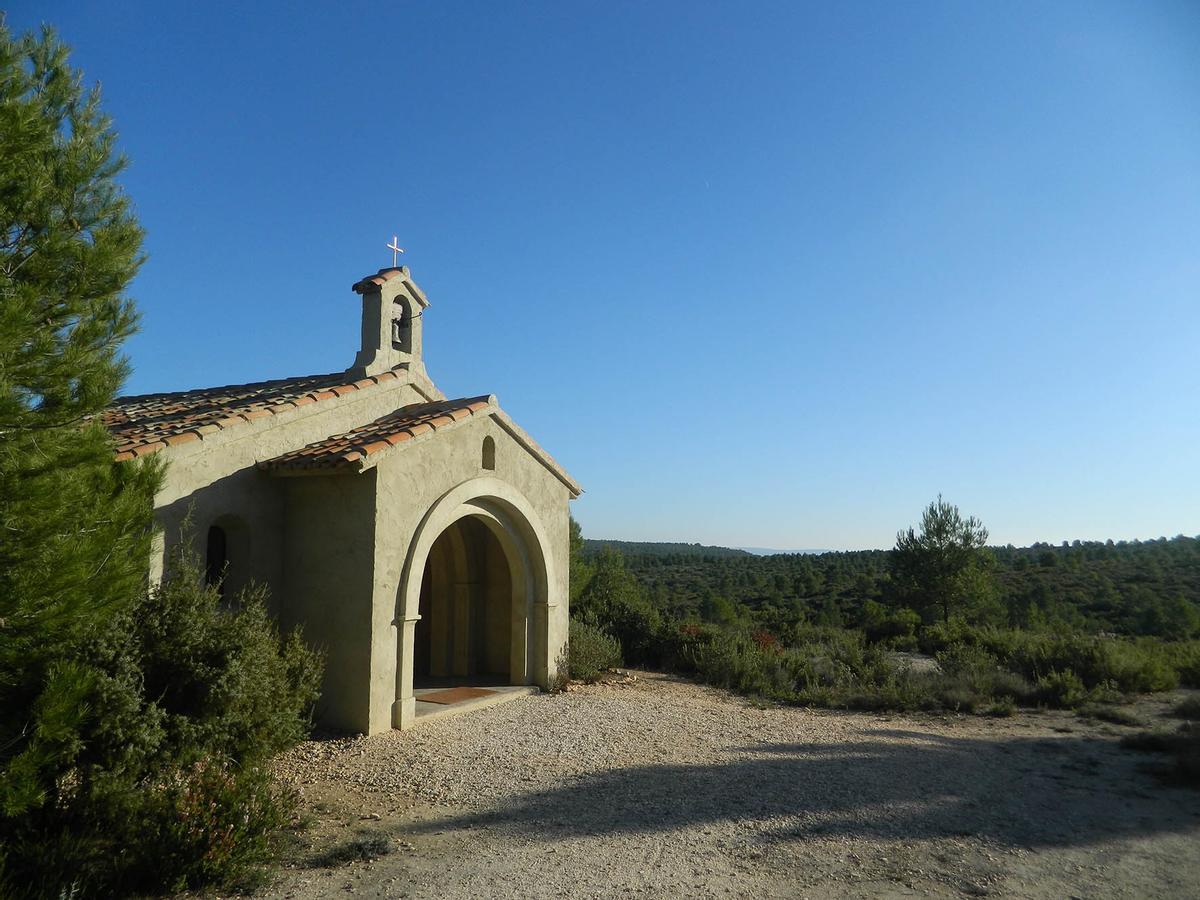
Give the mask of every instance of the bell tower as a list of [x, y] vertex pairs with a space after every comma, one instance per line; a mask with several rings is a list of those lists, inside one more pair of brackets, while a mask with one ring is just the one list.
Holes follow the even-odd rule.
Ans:
[[382, 269], [354, 284], [352, 289], [362, 297], [361, 347], [349, 373], [357, 378], [373, 376], [405, 363], [416, 369], [423, 369], [421, 359], [422, 315], [430, 303], [413, 280], [407, 267], [393, 267]]

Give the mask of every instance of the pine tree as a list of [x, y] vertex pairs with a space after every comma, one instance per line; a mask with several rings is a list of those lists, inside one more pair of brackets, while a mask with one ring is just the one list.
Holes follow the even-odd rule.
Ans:
[[939, 496], [923, 512], [919, 534], [912, 527], [898, 533], [896, 544], [889, 557], [891, 575], [901, 604], [923, 612], [927, 618], [940, 612], [943, 621], [948, 622], [952, 613], [974, 603], [980, 603], [990, 597], [993, 588], [989, 553], [985, 550], [989, 532], [976, 517], [963, 518], [957, 508]]
[[68, 51], [50, 30], [15, 38], [0, 20], [0, 822], [43, 805], [81, 747], [81, 731], [89, 715], [88, 698], [98, 675], [74, 648], [93, 629], [128, 607], [142, 591], [149, 556], [152, 498], [160, 475], [155, 465], [115, 463], [112, 442], [95, 417], [108, 405], [128, 372], [119, 345], [135, 329], [136, 313], [125, 291], [141, 262], [142, 232], [115, 178], [124, 166], [109, 119], [101, 112], [99, 89], [84, 90], [80, 74], [68, 66]]
[[585, 545], [581, 527], [572, 516], [569, 521], [569, 597], [571, 603], [575, 603], [586, 588], [588, 583], [594, 574], [594, 566], [585, 559], [583, 554]]

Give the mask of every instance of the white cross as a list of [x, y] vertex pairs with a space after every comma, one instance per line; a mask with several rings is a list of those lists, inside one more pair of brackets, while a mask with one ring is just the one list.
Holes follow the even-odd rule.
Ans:
[[393, 250], [393, 268], [397, 267], [398, 255], [404, 252], [404, 250], [398, 246], [398, 236], [394, 235], [391, 243], [386, 245], [387, 249]]

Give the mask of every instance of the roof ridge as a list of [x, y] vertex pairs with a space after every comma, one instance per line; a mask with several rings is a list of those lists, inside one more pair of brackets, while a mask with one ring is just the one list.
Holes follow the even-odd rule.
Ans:
[[[202, 439], [218, 431], [388, 382], [399, 382], [408, 365], [402, 364], [377, 375], [350, 381], [351, 376], [345, 372], [225, 386], [120, 398], [96, 417], [117, 439], [116, 457], [118, 461], [149, 455], [167, 447]], [[289, 393], [287, 387], [297, 388]]]
[[[164, 391], [139, 394], [121, 395], [115, 398], [109, 408], [129, 402], [156, 398], [251, 388], [277, 386], [311, 380], [347, 379], [351, 377], [347, 370], [330, 373], [294, 376], [241, 383], [192, 388], [175, 391]], [[408, 363], [403, 363], [388, 371], [407, 368]]]
[[427, 434], [438, 432], [474, 415], [499, 408], [494, 394], [473, 397], [433, 401], [406, 405], [365, 424], [258, 463], [259, 468], [276, 471], [297, 470], [320, 471], [343, 470], [351, 467], [360, 468], [360, 464], [372, 455]]

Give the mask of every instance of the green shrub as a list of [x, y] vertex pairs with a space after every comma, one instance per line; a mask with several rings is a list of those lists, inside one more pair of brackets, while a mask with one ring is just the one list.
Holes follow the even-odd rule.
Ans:
[[961, 643], [956, 643], [937, 653], [935, 657], [939, 667], [944, 674], [957, 677], [979, 678], [988, 675], [997, 668], [997, 658], [982, 647]]
[[56, 782], [55, 791], [40, 808], [16, 818], [0, 819], [0, 835], [5, 851], [0, 877], [0, 896], [41, 897], [73, 892], [80, 897], [166, 892], [202, 886], [243, 884], [270, 854], [276, 830], [293, 815], [294, 797], [273, 787], [266, 766], [272, 755], [306, 737], [320, 677], [321, 659], [294, 633], [282, 641], [266, 613], [261, 590], [244, 592], [230, 608], [204, 579], [196, 560], [183, 551], [174, 554], [167, 579], [87, 639], [79, 652], [95, 670], [94, 684], [85, 699], [88, 715], [81, 739]]
[[1089, 688], [1108, 682], [1115, 689], [1126, 693], [1170, 690], [1178, 684], [1178, 677], [1161, 643], [1144, 639], [1138, 641], [1075, 634], [1067, 635], [1049, 635], [1027, 634], [1018, 641], [1006, 658], [1006, 664], [1027, 677], [1037, 679], [1052, 672], [1070, 669]]
[[1054, 671], [1038, 679], [1036, 689], [1036, 699], [1040, 704], [1054, 708], [1073, 708], [1083, 702], [1087, 696], [1087, 690], [1081, 678], [1069, 669], [1061, 671]]
[[1174, 707], [1172, 714], [1178, 717], [1188, 719], [1200, 721], [1200, 696], [1193, 696], [1182, 701]]
[[950, 711], [966, 713], [974, 713], [986, 699], [978, 692], [965, 685], [951, 683], [942, 686], [935, 692], [940, 705]]
[[572, 619], [570, 623], [569, 638], [569, 670], [571, 679], [588, 682], [594, 681], [607, 670], [622, 664], [621, 648], [617, 640], [600, 628]]
[[932, 655], [948, 648], [953, 644], [976, 643], [972, 639], [976, 630], [972, 628], [960, 619], [951, 619], [950, 621], [933, 623], [921, 629], [918, 635], [918, 646], [923, 653]]
[[662, 615], [644, 595], [638, 582], [625, 568], [619, 554], [609, 552], [600, 557], [594, 573], [573, 609], [575, 615], [580, 621], [604, 630], [617, 639], [626, 662], [632, 665], [660, 665], [662, 656], [661, 633], [663, 626]]
[[936, 656], [942, 677], [933, 689], [944, 707], [970, 713], [996, 700], [1013, 702], [1029, 700], [1034, 693], [1028, 682], [1018, 674], [1002, 668], [993, 654], [981, 646], [955, 642]]
[[997, 718], [1014, 716], [1018, 708], [1012, 697], [1005, 697], [994, 702], [984, 711], [986, 715]]
[[[917, 683], [900, 674], [886, 680], [873, 682], [862, 682], [856, 687], [833, 693], [823, 705], [841, 708], [869, 711], [896, 710], [904, 711], [935, 706], [934, 701], [918, 687]], [[810, 695], [815, 699], [807, 701], [816, 705], [815, 698], [822, 696], [823, 691], [818, 689]]]
[[[953, 621], [923, 628], [920, 637], [923, 648], [934, 649], [940, 672], [914, 672], [898, 667], [885, 648], [890, 641], [871, 642], [864, 631], [796, 623], [781, 627], [782, 646], [761, 639], [763, 633], [733, 627], [695, 623], [664, 630], [662, 658], [671, 668], [700, 675], [704, 681], [760, 696], [812, 705], [862, 709], [949, 709], [966, 713], [1033, 703], [1071, 709], [1086, 701], [1096, 704], [1117, 702], [1125, 693], [1165, 690], [1176, 685], [1175, 659], [1162, 642], [1111, 638], [1059, 632], [1025, 632]], [[867, 604], [863, 620], [880, 619], [882, 606]]]
[[895, 649], [915, 649], [917, 645], [916, 632], [921, 623], [920, 615], [912, 609], [905, 608], [890, 610], [877, 602], [868, 600], [864, 608], [862, 629], [868, 641], [875, 643], [884, 643]]
[[1181, 685], [1194, 688], [1200, 688], [1200, 641], [1192, 641], [1171, 643], [1164, 646], [1164, 653], [1177, 674]]
[[1120, 702], [1125, 698], [1125, 694], [1121, 691], [1115, 683], [1111, 681], [1106, 681], [1092, 687], [1089, 691], [1088, 700], [1094, 704], [1115, 704]]
[[762, 646], [748, 636], [728, 631], [711, 634], [709, 640], [697, 642], [690, 648], [692, 669], [707, 683], [770, 699], [791, 699], [793, 692], [794, 682], [779, 650]]
[[130, 886], [149, 891], [162, 887], [161, 872], [172, 873], [168, 888], [177, 890], [188, 886], [231, 882], [242, 888], [255, 884], [260, 874], [251, 868], [270, 861], [280, 829], [287, 825], [297, 809], [297, 794], [275, 786], [265, 766], [253, 765], [240, 767], [218, 758], [178, 770], [154, 785], [137, 829], [129, 828], [125, 839], [143, 843], [150, 849], [155, 864], [146, 858], [129, 871]]

